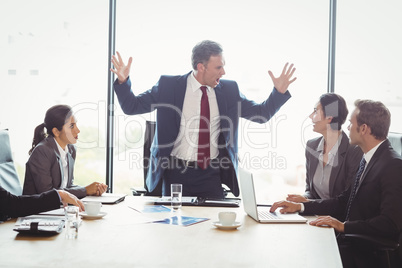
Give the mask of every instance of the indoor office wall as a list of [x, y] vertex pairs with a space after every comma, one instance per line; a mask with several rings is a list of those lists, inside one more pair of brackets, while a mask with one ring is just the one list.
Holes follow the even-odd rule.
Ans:
[[0, 94], [0, 128], [9, 128], [12, 149], [21, 182], [23, 182], [25, 167], [35, 127], [43, 122], [46, 110], [56, 104], [67, 104], [73, 107], [81, 131], [77, 145], [78, 149], [75, 167], [75, 184], [85, 185], [95, 180], [105, 181], [105, 123], [108, 64], [107, 48], [108, 42], [108, 0], [14, 0], [0, 2], [0, 31], [2, 37], [0, 41], [0, 79], [2, 83]]
[[[269, 123], [263, 125], [242, 121], [239, 134], [239, 150], [240, 166], [251, 170], [255, 175], [260, 199], [273, 201], [283, 197], [290, 192], [304, 193], [305, 160], [304, 153], [306, 140], [314, 136], [309, 116], [320, 95], [327, 91], [327, 77], [329, 6], [329, 1], [308, 1], [290, 0], [286, 1], [260, 0], [241, 1], [227, 0], [206, 0], [201, 3], [190, 4], [183, 0], [162, 1], [158, 0], [137, 1], [119, 0], [117, 4], [116, 47], [126, 62], [130, 56], [133, 57], [131, 76], [133, 91], [137, 94], [149, 89], [158, 81], [160, 75], [164, 74], [173, 75], [184, 74], [191, 71], [191, 51], [194, 45], [203, 39], [210, 39], [218, 42], [223, 46], [226, 63], [226, 74], [223, 78], [236, 80], [242, 92], [250, 99], [261, 102], [269, 96], [273, 86], [267, 70], [272, 70], [277, 77], [286, 62], [294, 63], [297, 69], [295, 75], [299, 78], [289, 87], [292, 97]], [[143, 182], [142, 158], [144, 125], [145, 120], [155, 120], [155, 114], [128, 116], [123, 114], [117, 104], [116, 109], [115, 129], [117, 149], [114, 156], [114, 173], [115, 189], [125, 189], [130, 186], [142, 186]]]
[[398, 0], [374, 1], [354, 0], [338, 1], [337, 36], [335, 91], [346, 98], [351, 111], [354, 107], [354, 100], [359, 99], [371, 99], [381, 101], [391, 110], [391, 131], [402, 133], [402, 69], [401, 65], [402, 59], [402, 39], [399, 28], [402, 24], [402, 19], [399, 13], [402, 8], [402, 2]]

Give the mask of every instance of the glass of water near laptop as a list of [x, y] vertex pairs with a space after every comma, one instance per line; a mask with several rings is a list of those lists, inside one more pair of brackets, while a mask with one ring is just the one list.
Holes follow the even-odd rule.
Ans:
[[181, 208], [182, 204], [182, 184], [171, 184], [171, 205], [174, 210]]

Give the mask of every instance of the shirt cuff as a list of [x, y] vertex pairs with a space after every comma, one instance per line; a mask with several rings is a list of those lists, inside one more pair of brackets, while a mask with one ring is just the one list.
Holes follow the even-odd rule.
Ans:
[[59, 198], [60, 202], [62, 202], [61, 196], [60, 195], [58, 191], [56, 189], [56, 192]]
[[305, 208], [303, 203], [300, 203], [301, 207], [299, 212], [301, 213], [305, 211], [304, 210]]

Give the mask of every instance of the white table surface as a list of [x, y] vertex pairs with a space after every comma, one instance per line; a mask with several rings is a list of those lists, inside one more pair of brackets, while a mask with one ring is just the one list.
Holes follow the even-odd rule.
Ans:
[[[143, 207], [143, 198], [128, 196], [124, 202], [113, 205], [103, 205], [102, 210], [108, 214], [103, 218], [96, 220], [83, 220], [79, 230], [78, 238], [74, 240], [66, 239], [64, 233], [50, 237], [32, 237], [22, 236], [13, 231], [15, 220], [11, 220], [0, 225], [0, 267], [165, 267], [321, 267], [342, 267], [341, 261], [333, 229], [316, 227], [306, 224], [259, 224], [245, 214], [243, 208], [191, 207], [182, 207], [179, 212], [157, 213], [140, 213], [129, 207]], [[178, 215], [210, 218], [206, 221], [188, 227], [153, 223], [141, 223], [144, 216], [155, 219], [165, 218]], [[237, 211], [237, 220], [243, 225], [236, 230], [220, 230], [213, 226], [220, 211]]]

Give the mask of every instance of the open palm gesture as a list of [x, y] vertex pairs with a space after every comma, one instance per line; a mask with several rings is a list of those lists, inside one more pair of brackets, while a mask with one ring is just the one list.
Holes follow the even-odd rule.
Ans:
[[273, 73], [269, 70], [268, 72], [274, 84], [274, 86], [277, 90], [279, 92], [283, 94], [287, 91], [289, 85], [294, 82], [297, 78], [295, 76], [292, 80], [292, 77], [296, 69], [296, 68], [292, 67], [295, 65], [291, 64], [288, 68], [288, 63], [286, 63], [280, 76], [278, 77], [274, 77]]
[[118, 51], [117, 54], [117, 59], [115, 55], [113, 55], [111, 61], [114, 66], [114, 69], [112, 68], [109, 70], [114, 73], [118, 76], [118, 81], [120, 84], [126, 82], [127, 79], [129, 75], [132, 61], [132, 57], [129, 58], [128, 63], [129, 64], [125, 65]]

